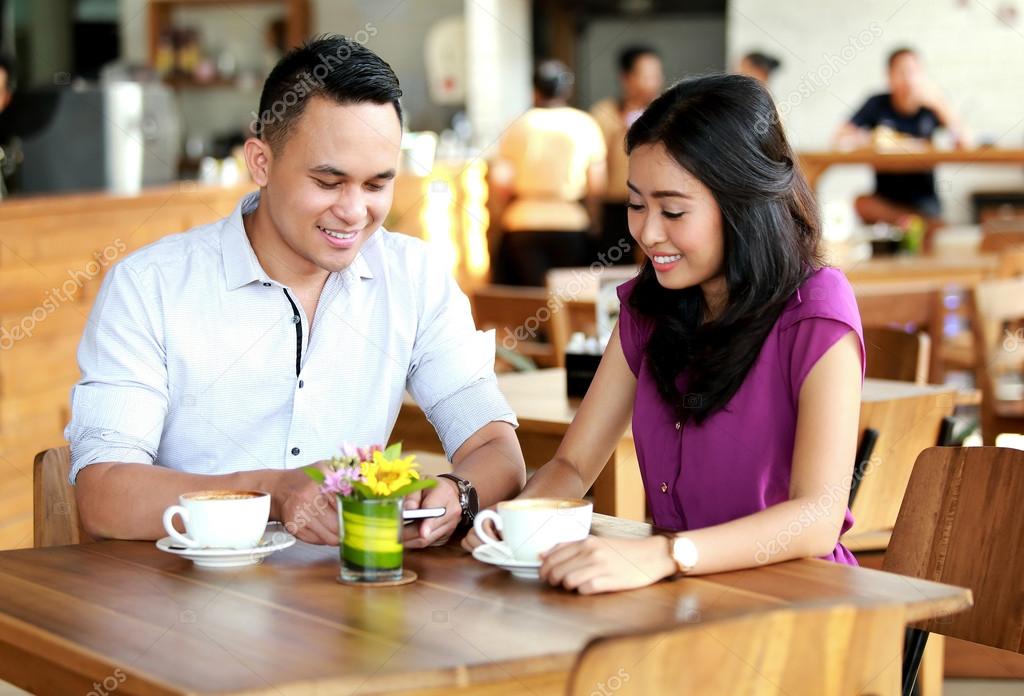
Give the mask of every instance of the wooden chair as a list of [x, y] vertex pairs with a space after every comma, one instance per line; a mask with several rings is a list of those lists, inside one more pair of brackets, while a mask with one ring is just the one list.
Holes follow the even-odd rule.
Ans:
[[1024, 370], [1024, 317], [1024, 278], [983, 281], [973, 289], [973, 329], [976, 348], [976, 381], [982, 393], [981, 416], [982, 437], [985, 445], [994, 445], [996, 437], [1003, 432], [1024, 433], [1024, 401], [1001, 401], [996, 398], [995, 381], [1003, 373]]
[[929, 365], [929, 382], [942, 383], [943, 369], [940, 350], [942, 346], [945, 311], [942, 301], [942, 289], [939, 284], [928, 281], [909, 281], [905, 283], [860, 283], [855, 286], [855, 294], [864, 328], [893, 328], [916, 332], [924, 332], [930, 338]]
[[855, 526], [842, 538], [842, 543], [853, 552], [881, 551], [886, 548], [889, 536], [896, 522], [905, 490], [918, 455], [923, 450], [940, 442], [944, 419], [953, 414], [955, 398], [951, 392], [940, 392], [909, 397], [862, 403], [859, 427], [865, 438], [874, 436], [874, 443], [869, 453], [862, 450], [858, 453], [850, 504]]
[[591, 300], [567, 300], [559, 303], [559, 309], [551, 315], [551, 340], [556, 359], [557, 366], [564, 367], [566, 347], [572, 334], [576, 332], [581, 332], [588, 336], [596, 335], [596, 303]]
[[496, 344], [530, 359], [541, 366], [550, 367], [556, 365], [556, 354], [551, 342], [551, 321], [552, 311], [548, 304], [549, 296], [544, 288], [489, 285], [478, 289], [473, 293], [472, 302], [474, 318], [478, 328], [482, 330], [496, 329]]
[[997, 277], [1002, 278], [1015, 278], [1024, 277], [1024, 248], [1015, 248], [1000, 253], [999, 258], [999, 265], [997, 271]]
[[74, 491], [68, 480], [71, 467], [70, 448], [66, 446], [39, 452], [34, 459], [33, 486], [34, 547], [43, 547], [76, 544], [92, 540], [81, 526]]
[[748, 696], [774, 696], [778, 694], [828, 696], [859, 694], [890, 696], [899, 693], [899, 660], [905, 616], [903, 606], [872, 607], [838, 606], [808, 609], [786, 608], [643, 634], [595, 638], [586, 646], [570, 674], [568, 696], [589, 696], [594, 693], [613, 693], [619, 696], [658, 694], [700, 695], [741, 694]]
[[[971, 588], [975, 605], [965, 612], [920, 623], [918, 629], [1024, 655], [1024, 555], [1018, 552], [1024, 545], [1024, 517], [1018, 508], [1024, 496], [1024, 451], [990, 447], [976, 448], [935, 447], [925, 450], [917, 459], [882, 566], [888, 572]], [[918, 634], [917, 644], [923, 645], [926, 634]]]
[[931, 338], [924, 332], [910, 333], [902, 330], [884, 327], [867, 327], [863, 329], [867, 365], [866, 376], [872, 378], [912, 382], [919, 384], [927, 383], [930, 360]]
[[982, 253], [1000, 253], [1007, 250], [1024, 246], [1024, 218], [1001, 218], [987, 221], [982, 227], [982, 238], [979, 249]]

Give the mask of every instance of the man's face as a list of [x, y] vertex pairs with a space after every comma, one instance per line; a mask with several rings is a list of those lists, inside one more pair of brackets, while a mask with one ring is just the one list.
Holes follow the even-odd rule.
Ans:
[[394, 180], [400, 151], [401, 126], [393, 104], [338, 104], [322, 97], [313, 97], [278, 149], [269, 155], [265, 183], [259, 181], [276, 231], [294, 258], [282, 260], [297, 272], [312, 272], [311, 266], [330, 272], [341, 271], [353, 262], [363, 244], [382, 224], [392, 205]]
[[660, 94], [664, 86], [664, 78], [661, 61], [658, 57], [652, 54], [642, 54], [635, 62], [631, 71], [623, 75], [623, 82], [624, 96], [631, 101], [648, 104]]
[[924, 73], [919, 59], [912, 53], [903, 53], [896, 58], [889, 69], [889, 83], [891, 93], [900, 100], [907, 101], [913, 100], [920, 90], [924, 80]]

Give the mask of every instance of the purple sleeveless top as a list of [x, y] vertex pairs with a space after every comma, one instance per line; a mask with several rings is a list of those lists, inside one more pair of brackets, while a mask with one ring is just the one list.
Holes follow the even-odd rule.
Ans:
[[[649, 508], [656, 526], [679, 531], [703, 528], [743, 517], [788, 500], [800, 387], [808, 373], [828, 349], [852, 330], [861, 342], [862, 376], [864, 367], [863, 330], [853, 291], [845, 276], [835, 268], [823, 268], [812, 274], [792, 297], [770, 331], [750, 372], [727, 406], [698, 425], [693, 422], [680, 425], [672, 409], [661, 398], [647, 364], [645, 346], [653, 330], [653, 321], [629, 308], [628, 298], [638, 279], [633, 279], [617, 288], [621, 304], [619, 320], [620, 339], [625, 358], [638, 381], [632, 420], [633, 435]], [[839, 543], [826, 559], [856, 566], [854, 555]], [[823, 491], [818, 505], [846, 504], [838, 487], [833, 491]], [[756, 563], [766, 563], [779, 549], [758, 549]], [[797, 518], [787, 534], [797, 535], [805, 520]], [[841, 533], [845, 533], [854, 523], [848, 508]], [[679, 379], [685, 394], [686, 372]], [[787, 542], [780, 534], [779, 545]]]

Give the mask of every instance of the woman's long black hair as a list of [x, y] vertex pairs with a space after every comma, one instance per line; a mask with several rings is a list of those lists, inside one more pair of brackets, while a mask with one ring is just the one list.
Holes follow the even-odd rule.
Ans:
[[[628, 153], [643, 145], [662, 145], [679, 164], [709, 188], [721, 212], [724, 255], [722, 270], [729, 294], [725, 308], [711, 320], [705, 320], [706, 306], [700, 286], [671, 291], [660, 285], [648, 259], [628, 302], [633, 310], [651, 319], [655, 328], [645, 351], [661, 397], [674, 408], [680, 420], [700, 423], [727, 405], [747, 376], [782, 309], [809, 274], [822, 266], [819, 247], [821, 230], [812, 193], [795, 161], [770, 94], [754, 79], [737, 75], [714, 75], [680, 81], [655, 100], [627, 132], [626, 145]], [[678, 388], [677, 379], [684, 370], [689, 371], [685, 393]]]

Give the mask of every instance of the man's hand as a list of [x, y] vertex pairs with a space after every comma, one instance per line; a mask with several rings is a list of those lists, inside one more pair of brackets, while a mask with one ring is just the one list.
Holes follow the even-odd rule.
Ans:
[[[314, 481], [301, 469], [281, 471], [271, 493], [271, 517], [284, 523], [286, 530], [301, 540], [309, 543], [331, 545], [337, 546], [339, 542], [339, 528], [336, 496], [320, 493], [319, 484]], [[326, 460], [315, 464], [322, 469], [326, 469]]]
[[413, 493], [405, 497], [405, 509], [444, 507], [447, 511], [443, 517], [427, 519], [405, 525], [403, 532], [403, 541], [406, 548], [415, 549], [445, 543], [457, 527], [462, 515], [458, 486], [451, 479], [438, 477], [436, 486]]

